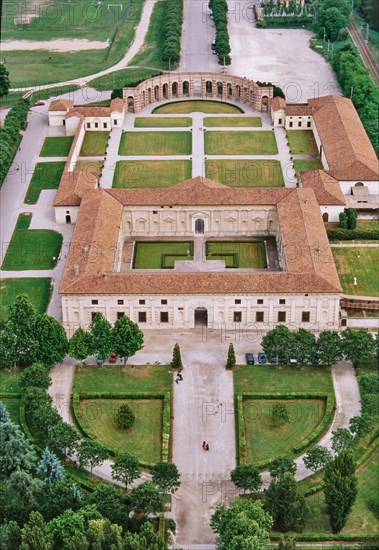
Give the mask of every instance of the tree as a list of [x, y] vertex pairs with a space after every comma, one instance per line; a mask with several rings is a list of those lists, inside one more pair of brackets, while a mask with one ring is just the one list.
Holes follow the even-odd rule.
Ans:
[[92, 519], [88, 521], [88, 527], [86, 533], [90, 548], [102, 550], [122, 550], [122, 527], [112, 523], [107, 519], [103, 518], [99, 519]]
[[135, 416], [132, 410], [128, 404], [124, 403], [118, 409], [115, 416], [115, 421], [119, 429], [127, 429], [131, 428], [134, 424], [135, 420]]
[[286, 532], [290, 530], [301, 530], [304, 528], [307, 512], [307, 507], [304, 496], [299, 491], [294, 475], [290, 472], [286, 472], [281, 478], [277, 478], [272, 480], [269, 487], [266, 491], [265, 497], [265, 508], [270, 513], [280, 529]]
[[224, 505], [219, 505], [212, 517], [210, 522], [212, 530], [217, 533], [216, 546], [217, 550], [266, 550], [270, 547], [269, 540], [269, 533], [273, 523], [272, 517], [266, 512], [263, 509], [261, 501], [254, 501], [242, 499], [241, 497], [236, 497], [227, 509]]
[[155, 532], [153, 526], [149, 521], [145, 521], [140, 529], [139, 533], [131, 533], [129, 530], [125, 535], [123, 543], [123, 550], [144, 550], [148, 549], [161, 550], [167, 550], [167, 545], [162, 537], [159, 533]]
[[51, 384], [51, 379], [47, 367], [43, 363], [39, 362], [38, 363], [34, 363], [29, 367], [24, 370], [20, 378], [19, 384], [21, 388], [26, 389], [32, 387], [36, 387], [41, 388], [47, 390]]
[[355, 475], [355, 466], [353, 457], [350, 451], [343, 451], [326, 465], [324, 479], [324, 493], [331, 526], [333, 533], [339, 533], [346, 524], [347, 517], [351, 510], [357, 496], [357, 479]]
[[327, 462], [331, 459], [331, 455], [327, 448], [319, 445], [310, 449], [306, 454], [304, 458], [304, 463], [306, 467], [314, 472], [318, 471], [320, 469], [324, 468]]
[[2, 402], [0, 400], [0, 425], [11, 421], [10, 416], [6, 408]]
[[155, 514], [159, 512], [163, 509], [163, 501], [162, 496], [153, 482], [147, 481], [132, 489], [129, 494], [130, 504], [133, 510], [147, 514]]
[[231, 479], [237, 488], [243, 489], [245, 493], [247, 489], [251, 492], [255, 492], [259, 490], [262, 484], [261, 476], [258, 468], [250, 464], [239, 464], [231, 473]]
[[294, 347], [295, 345], [294, 355], [300, 364], [311, 364], [317, 354], [316, 347], [316, 339], [314, 334], [307, 330], [300, 327], [297, 332], [294, 333]]
[[332, 41], [337, 40], [340, 30], [347, 28], [348, 22], [348, 18], [343, 14], [335, 7], [331, 7], [325, 11], [325, 26], [326, 32]]
[[61, 422], [61, 418], [55, 408], [54, 408], [49, 404], [43, 405], [35, 409], [31, 414], [31, 418], [33, 426], [39, 431], [42, 435], [47, 436], [50, 429], [57, 423]]
[[51, 405], [52, 401], [52, 397], [49, 395], [45, 389], [36, 387], [31, 387], [26, 389], [24, 394], [25, 408], [26, 413], [32, 416], [35, 411], [41, 407]]
[[8, 93], [10, 86], [9, 71], [8, 71], [3, 63], [1, 63], [0, 66], [0, 98], [1, 98], [8, 94]]
[[35, 327], [36, 341], [36, 352], [35, 354], [36, 360], [41, 362], [49, 366], [62, 362], [68, 350], [68, 344], [65, 331], [62, 325], [54, 318], [46, 314], [41, 314], [36, 317]]
[[375, 340], [369, 332], [365, 329], [354, 330], [347, 328], [341, 333], [343, 353], [348, 360], [352, 361], [355, 367], [363, 365], [376, 358], [376, 349], [377, 345]]
[[349, 426], [350, 432], [352, 432], [355, 436], [359, 438], [363, 437], [368, 434], [373, 430], [375, 423], [373, 417], [366, 413], [364, 413], [360, 416], [357, 416], [350, 419]]
[[90, 328], [91, 340], [91, 353], [96, 355], [100, 357], [104, 360], [108, 356], [112, 350], [112, 331], [110, 323], [105, 319], [102, 313], [98, 312], [95, 315]]
[[61, 479], [65, 475], [63, 467], [61, 463], [54, 453], [53, 453], [46, 447], [43, 453], [40, 461], [37, 466], [36, 472], [42, 479], [43, 484], [45, 487], [52, 483], [58, 479]]
[[35, 478], [26, 470], [16, 469], [10, 476], [5, 483], [17, 497], [18, 500], [21, 505], [24, 506], [34, 505], [36, 495], [41, 488], [41, 481]]
[[81, 466], [85, 468], [89, 466], [91, 475], [92, 475], [93, 466], [94, 467], [99, 465], [106, 460], [108, 456], [108, 452], [106, 448], [101, 444], [95, 441], [84, 439], [80, 445], [77, 450], [79, 458], [79, 462]]
[[343, 229], [348, 229], [347, 216], [345, 212], [340, 212], [339, 215], [339, 219], [340, 227]]
[[173, 357], [170, 366], [173, 369], [179, 369], [183, 367], [182, 363], [180, 347], [177, 343], [174, 345], [173, 352]]
[[78, 510], [83, 506], [84, 498], [83, 494], [76, 484], [71, 481], [68, 477], [63, 477], [56, 480], [45, 487], [42, 494], [40, 495], [38, 508], [44, 518], [48, 521], [62, 514], [67, 509]]
[[340, 361], [343, 355], [342, 350], [341, 338], [337, 332], [331, 331], [322, 331], [316, 343], [317, 353], [321, 364], [328, 367]]
[[8, 356], [14, 365], [24, 366], [33, 363], [37, 344], [35, 330], [36, 312], [34, 306], [26, 295], [18, 295], [13, 305], [9, 307], [8, 321], [3, 331], [3, 336], [7, 341], [8, 348], [7, 349]]
[[48, 446], [54, 451], [62, 454], [65, 456], [69, 456], [74, 453], [78, 445], [80, 439], [78, 434], [74, 427], [64, 422], [60, 421], [55, 424], [49, 429], [48, 438]]
[[6, 523], [3, 527], [4, 529], [3, 536], [1, 539], [1, 548], [4, 550], [13, 550], [18, 549], [21, 542], [21, 531], [19, 526], [17, 522], [13, 520]]
[[73, 358], [82, 361], [90, 355], [91, 351], [91, 335], [86, 331], [80, 327], [75, 331], [73, 335], [69, 341], [69, 355]]
[[85, 526], [83, 517], [80, 514], [69, 509], [59, 516], [48, 523], [48, 529], [52, 536], [54, 549], [65, 550], [88, 550], [88, 543], [85, 534]]
[[338, 454], [342, 451], [346, 450], [348, 447], [352, 445], [354, 438], [352, 434], [349, 429], [343, 428], [339, 428], [332, 432], [332, 447], [334, 451]]
[[272, 461], [269, 465], [269, 470], [270, 474], [273, 479], [278, 480], [282, 479], [286, 473], [290, 473], [295, 474], [296, 470], [296, 465], [294, 461], [289, 457], [284, 455], [278, 457]]
[[126, 526], [128, 519], [128, 511], [125, 504], [125, 494], [120, 489], [113, 485], [109, 484], [97, 484], [95, 490], [89, 495], [89, 502], [95, 505], [97, 509], [103, 517], [108, 518], [111, 522]]
[[25, 524], [21, 531], [21, 544], [19, 548], [21, 550], [50, 550], [52, 547], [52, 539], [50, 534], [48, 531], [47, 526], [42, 515], [38, 511], [34, 511], [30, 514], [28, 523]]
[[357, 210], [353, 208], [349, 208], [347, 211], [347, 217], [348, 229], [353, 230], [357, 229], [356, 228], [357, 220]]
[[125, 315], [116, 320], [112, 333], [113, 350], [121, 357], [123, 357], [125, 366], [127, 359], [132, 356], [143, 347], [143, 334], [138, 325], [132, 321]]
[[295, 539], [291, 537], [285, 535], [283, 539], [279, 541], [278, 550], [295, 550], [296, 546]]
[[295, 345], [295, 337], [285, 325], [278, 325], [264, 336], [262, 340], [262, 348], [267, 356], [277, 357], [287, 362], [293, 356], [293, 352]]
[[290, 419], [287, 407], [282, 403], [275, 403], [272, 409], [271, 417], [271, 421], [274, 426], [278, 428], [282, 427], [283, 426], [288, 423]]
[[233, 368], [235, 366], [236, 362], [235, 350], [234, 349], [233, 343], [230, 343], [228, 349], [227, 360], [226, 367], [229, 369]]
[[112, 472], [112, 478], [123, 483], [127, 491], [128, 485], [140, 476], [141, 473], [139, 463], [136, 457], [132, 454], [126, 451], [117, 455], [111, 468]]
[[32, 470], [36, 464], [37, 457], [33, 448], [25, 436], [18, 427], [12, 422], [8, 422], [0, 425], [0, 446], [1, 450], [0, 457], [0, 477], [3, 479], [7, 479], [15, 470]]
[[180, 485], [180, 475], [176, 465], [172, 463], [161, 461], [154, 465], [152, 472], [152, 480], [165, 494], [170, 493], [176, 492]]

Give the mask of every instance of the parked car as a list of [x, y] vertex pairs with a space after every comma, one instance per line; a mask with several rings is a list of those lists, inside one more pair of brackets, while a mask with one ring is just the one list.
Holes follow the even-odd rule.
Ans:
[[117, 360], [118, 356], [116, 352], [111, 352], [109, 360], [110, 363], [115, 363]]
[[268, 362], [272, 364], [276, 364], [277, 362], [277, 358], [276, 356], [272, 354], [268, 354], [267, 358]]
[[259, 364], [263, 364], [267, 363], [267, 360], [265, 354], [263, 352], [259, 352], [261, 353], [258, 353], [258, 362]]
[[103, 365], [104, 361], [102, 357], [98, 356], [96, 360], [97, 365]]
[[297, 359], [295, 358], [290, 358], [289, 360], [289, 364], [292, 365], [297, 365], [298, 363]]
[[253, 353], [246, 353], [245, 356], [246, 360], [246, 364], [250, 365], [254, 365], [255, 364], [254, 355]]
[[45, 104], [43, 101], [39, 101], [35, 103], [35, 106], [44, 106]]

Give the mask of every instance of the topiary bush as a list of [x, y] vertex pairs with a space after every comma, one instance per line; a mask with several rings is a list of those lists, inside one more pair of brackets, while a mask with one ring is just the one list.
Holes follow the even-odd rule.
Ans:
[[115, 420], [117, 425], [120, 429], [129, 429], [134, 425], [135, 421], [135, 416], [132, 410], [128, 404], [122, 404], [118, 409], [115, 416]]

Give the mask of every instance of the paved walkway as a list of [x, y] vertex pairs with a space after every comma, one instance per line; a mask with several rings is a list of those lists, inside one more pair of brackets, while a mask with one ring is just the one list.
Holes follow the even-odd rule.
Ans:
[[331, 248], [332, 247], [341, 248], [378, 248], [378, 243], [363, 243], [359, 244], [343, 243], [330, 243]]

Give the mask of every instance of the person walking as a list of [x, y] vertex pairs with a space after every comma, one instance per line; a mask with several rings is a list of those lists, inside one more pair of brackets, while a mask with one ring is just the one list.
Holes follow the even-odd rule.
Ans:
[[208, 451], [209, 451], [209, 446], [207, 443], [205, 446], [205, 450]]
[[203, 441], [202, 446], [203, 449], [205, 449], [206, 443], [207, 442]]

